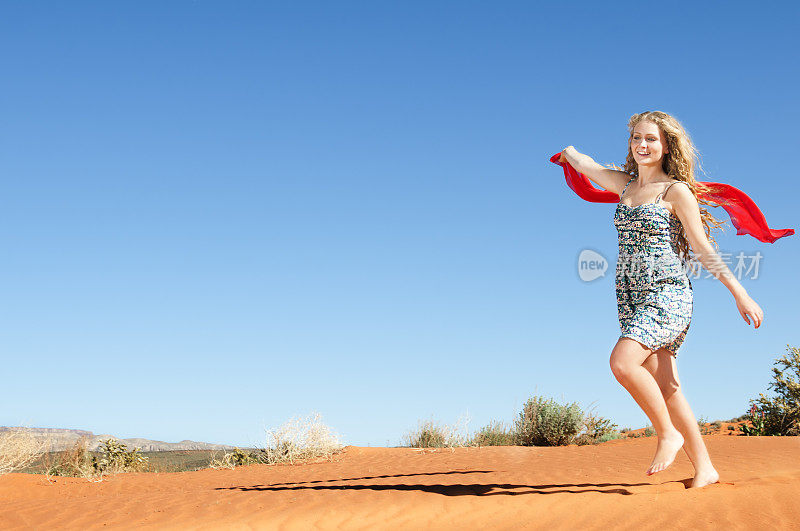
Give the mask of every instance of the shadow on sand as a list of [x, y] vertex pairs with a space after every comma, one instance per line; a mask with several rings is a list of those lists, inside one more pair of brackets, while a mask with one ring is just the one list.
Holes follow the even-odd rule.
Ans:
[[[477, 483], [461, 484], [417, 484], [407, 483], [385, 484], [364, 484], [332, 485], [323, 483], [404, 477], [464, 474], [493, 473], [497, 471], [474, 470], [470, 471], [452, 471], [440, 473], [407, 474], [370, 476], [301, 482], [262, 485], [219, 487], [215, 490], [264, 491], [284, 491], [325, 490], [339, 491], [354, 490], [369, 490], [382, 491], [386, 490], [427, 492], [449, 496], [478, 495], [476, 496], [572, 493], [576, 494], [593, 492], [605, 494], [630, 495], [644, 492], [662, 485], [678, 483], [687, 489], [691, 484], [691, 479], [661, 483], [573, 483], [532, 485], [507, 483], [501, 484], [481, 484]], [[634, 487], [633, 491], [626, 487]]]

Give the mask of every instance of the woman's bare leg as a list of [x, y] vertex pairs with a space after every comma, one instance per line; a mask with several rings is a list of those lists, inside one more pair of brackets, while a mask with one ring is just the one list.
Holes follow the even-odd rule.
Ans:
[[702, 437], [695, 417], [685, 397], [682, 392], [677, 372], [676, 360], [667, 349], [660, 349], [648, 357], [643, 365], [652, 375], [660, 389], [673, 424], [681, 433], [685, 440], [684, 449], [695, 469], [695, 476], [691, 487], [701, 487], [718, 481], [719, 476], [712, 464]]
[[673, 462], [676, 455], [684, 443], [684, 438], [672, 423], [666, 403], [659, 386], [653, 376], [642, 364], [653, 352], [631, 338], [620, 338], [612, 351], [610, 363], [612, 371], [617, 380], [625, 387], [650, 420], [653, 425], [658, 437], [658, 444], [655, 456], [646, 473], [650, 475], [664, 470]]

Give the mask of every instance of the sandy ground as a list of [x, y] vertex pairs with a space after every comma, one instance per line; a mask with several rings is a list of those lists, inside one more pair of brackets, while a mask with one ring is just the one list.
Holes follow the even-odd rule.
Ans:
[[97, 484], [74, 478], [49, 479], [40, 475], [12, 474], [0, 477], [0, 529], [107, 528], [202, 529], [591, 529], [605, 528], [624, 529], [676, 526], [684, 528], [800, 529], [800, 437], [733, 437], [705, 436], [712, 457], [721, 476], [721, 483], [702, 489], [686, 489], [693, 470], [683, 452], [669, 470], [648, 478], [644, 473], [655, 450], [656, 438], [620, 440], [594, 446], [544, 447], [495, 447], [424, 450], [349, 446], [331, 462], [273, 466], [255, 465], [236, 469], [156, 474], [120, 474]]

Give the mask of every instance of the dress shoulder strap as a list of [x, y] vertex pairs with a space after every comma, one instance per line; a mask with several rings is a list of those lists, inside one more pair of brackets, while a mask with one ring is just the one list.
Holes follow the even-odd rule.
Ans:
[[620, 195], [620, 199], [621, 199], [631, 182], [635, 179], [635, 176], [631, 176], [631, 178], [628, 182], [623, 189], [622, 193]]
[[670, 183], [664, 191], [657, 197], [656, 202], [663, 198], [663, 197], [671, 187], [672, 186], [678, 182], [677, 180], [676, 182]]

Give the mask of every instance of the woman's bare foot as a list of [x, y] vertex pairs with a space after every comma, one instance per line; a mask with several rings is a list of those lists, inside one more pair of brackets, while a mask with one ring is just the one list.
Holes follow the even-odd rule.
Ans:
[[717, 483], [719, 479], [719, 475], [716, 470], [712, 467], [698, 471], [697, 471], [690, 488], [701, 488], [710, 484]]
[[659, 436], [657, 450], [654, 458], [650, 466], [646, 472], [648, 476], [662, 471], [671, 465], [675, 458], [678, 452], [684, 444], [684, 437], [673, 427], [672, 431], [662, 436]]

